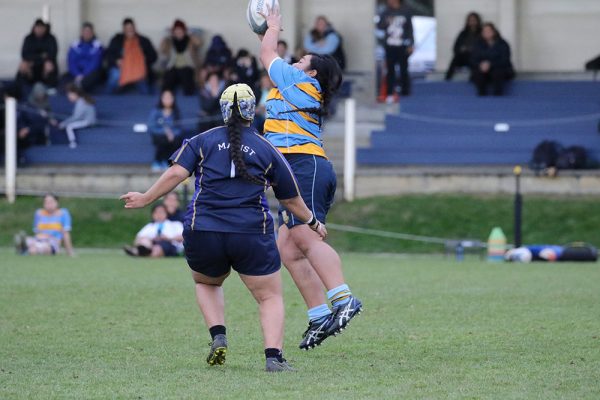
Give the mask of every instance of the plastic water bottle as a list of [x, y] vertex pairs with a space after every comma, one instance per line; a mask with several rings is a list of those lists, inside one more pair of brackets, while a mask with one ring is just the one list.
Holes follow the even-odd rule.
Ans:
[[464, 248], [462, 243], [459, 243], [456, 247], [455, 252], [456, 250], [456, 260], [459, 261], [459, 262], [464, 260]]
[[495, 262], [499, 262], [504, 261], [504, 256], [506, 249], [506, 237], [500, 227], [494, 227], [491, 232], [488, 239], [488, 261]]

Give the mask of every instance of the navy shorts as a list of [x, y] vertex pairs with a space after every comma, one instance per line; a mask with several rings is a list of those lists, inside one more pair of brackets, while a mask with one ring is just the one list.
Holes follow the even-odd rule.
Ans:
[[[318, 156], [306, 154], [286, 154], [286, 158], [291, 167], [298, 182], [303, 200], [319, 221], [325, 223], [327, 214], [330, 208], [333, 203], [337, 184], [337, 179], [331, 163], [325, 158]], [[279, 206], [279, 226], [285, 224], [289, 228], [298, 225], [304, 224], [304, 222], [299, 220], [282, 206]]]
[[177, 248], [171, 241], [165, 240], [161, 240], [154, 242], [154, 244], [160, 246], [162, 250], [165, 257], [175, 257], [179, 255], [180, 254]]
[[232, 268], [241, 274], [255, 276], [267, 275], [277, 272], [280, 268], [281, 262], [275, 239], [274, 233], [266, 234], [258, 233], [254, 234], [232, 233], [201, 231], [187, 229], [183, 232], [185, 255], [188, 265], [192, 270], [210, 277], [218, 277], [228, 274]]

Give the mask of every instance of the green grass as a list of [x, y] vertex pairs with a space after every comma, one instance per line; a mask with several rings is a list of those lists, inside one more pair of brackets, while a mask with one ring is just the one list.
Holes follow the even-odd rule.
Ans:
[[[512, 199], [508, 196], [426, 195], [421, 196], [383, 197], [360, 200], [353, 203], [339, 203], [334, 205], [327, 222], [391, 231], [446, 238], [469, 238], [486, 240], [493, 226], [501, 226], [511, 242], [513, 228]], [[524, 206], [523, 238], [525, 243], [539, 243], [562, 244], [573, 241], [586, 241], [600, 246], [600, 200], [592, 197], [559, 197], [555, 198], [526, 196]], [[149, 210], [124, 210], [119, 200], [71, 199], [61, 199], [61, 206], [69, 208], [73, 216], [73, 234], [75, 247], [119, 247], [131, 241], [137, 232], [149, 219]], [[441, 252], [441, 246], [347, 233], [330, 230], [330, 241], [338, 249], [348, 251], [375, 252]], [[5, 200], [0, 200], [0, 246], [12, 245], [12, 235], [21, 229], [30, 231], [34, 210], [40, 206], [40, 198], [20, 197], [15, 205], [8, 205]]]
[[600, 399], [600, 269], [597, 264], [538, 264], [522, 265], [488, 264], [472, 258], [462, 263], [439, 257], [344, 254], [346, 278], [365, 304], [365, 311], [341, 337], [328, 339], [320, 348], [306, 354], [296, 347], [305, 325], [305, 308], [288, 275], [284, 273], [286, 309], [286, 356], [300, 372], [275, 375], [264, 374], [261, 338], [255, 304], [236, 275], [225, 282], [230, 349], [225, 367], [208, 367], [204, 360], [209, 339], [194, 301], [192, 282], [183, 260], [139, 261], [114, 253], [83, 254], [73, 259], [60, 256], [43, 258], [18, 257], [4, 251], [0, 267], [0, 399], [128, 398], [143, 399], [310, 399], [331, 398], [362, 399], [433, 398], [456, 399]]

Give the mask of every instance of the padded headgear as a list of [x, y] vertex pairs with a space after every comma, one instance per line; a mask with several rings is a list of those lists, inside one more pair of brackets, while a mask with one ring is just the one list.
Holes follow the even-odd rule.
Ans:
[[240, 115], [244, 120], [251, 121], [254, 119], [255, 114], [256, 100], [252, 90], [247, 84], [235, 84], [226, 88], [222, 94], [220, 100], [220, 106], [223, 119], [225, 123], [228, 123], [233, 113], [233, 107], [237, 107]]

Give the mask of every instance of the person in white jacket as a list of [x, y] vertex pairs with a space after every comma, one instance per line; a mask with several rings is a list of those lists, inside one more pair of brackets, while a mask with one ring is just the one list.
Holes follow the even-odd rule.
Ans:
[[67, 86], [67, 96], [70, 101], [75, 103], [73, 112], [71, 116], [59, 123], [56, 121], [52, 121], [53, 125], [65, 130], [69, 141], [69, 146], [72, 150], [77, 147], [77, 143], [75, 134], [75, 130], [85, 128], [94, 125], [96, 122], [96, 110], [94, 104], [94, 100], [75, 85], [72, 84]]
[[171, 221], [167, 219], [168, 215], [167, 210], [163, 203], [155, 205], [152, 209], [152, 218], [153, 222], [147, 224], [137, 234], [134, 242], [134, 246], [125, 246], [124, 249], [127, 255], [134, 256], [159, 258], [162, 257], [173, 257], [181, 255], [183, 251], [183, 224], [178, 221]]

